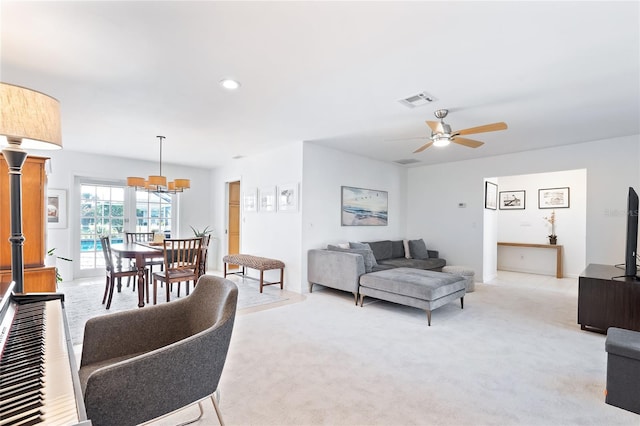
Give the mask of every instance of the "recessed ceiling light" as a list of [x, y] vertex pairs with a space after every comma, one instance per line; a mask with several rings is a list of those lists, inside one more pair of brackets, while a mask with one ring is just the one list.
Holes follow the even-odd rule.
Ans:
[[224, 79], [220, 81], [220, 84], [225, 88], [229, 90], [234, 90], [239, 88], [240, 87], [240, 83], [234, 80], [230, 79]]

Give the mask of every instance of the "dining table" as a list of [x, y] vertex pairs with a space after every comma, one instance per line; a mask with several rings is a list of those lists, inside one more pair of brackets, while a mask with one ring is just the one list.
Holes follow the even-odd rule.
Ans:
[[[112, 250], [116, 256], [118, 268], [122, 266], [122, 259], [135, 259], [135, 264], [138, 271], [138, 307], [145, 307], [144, 297], [145, 293], [145, 272], [147, 259], [161, 257], [163, 256], [163, 244], [153, 245], [153, 243], [129, 242], [111, 244]], [[118, 282], [118, 291], [121, 291], [121, 279]]]

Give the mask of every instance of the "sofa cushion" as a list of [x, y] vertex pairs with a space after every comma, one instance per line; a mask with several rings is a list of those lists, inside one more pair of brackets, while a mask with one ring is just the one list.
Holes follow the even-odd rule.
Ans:
[[[353, 242], [349, 242], [349, 248], [354, 249], [367, 250], [371, 250], [371, 246], [367, 243]], [[372, 264], [373, 266], [377, 265], [377, 262], [374, 255], [373, 256], [373, 252], [371, 252], [371, 256]]]
[[405, 252], [403, 242], [402, 240], [398, 240], [396, 241], [392, 241], [392, 253], [391, 258], [404, 258], [405, 256]]
[[411, 258], [416, 259], [429, 259], [429, 254], [423, 239], [418, 240], [410, 240], [409, 245]]
[[392, 242], [389, 240], [384, 240], [382, 241], [368, 242], [375, 257], [377, 261], [388, 259], [392, 257]]
[[365, 272], [372, 272], [373, 268], [373, 263], [375, 260], [372, 250], [368, 249], [344, 249], [338, 246], [334, 245], [328, 245], [327, 248], [328, 250], [353, 253], [356, 254], [360, 254], [364, 259], [365, 268]]
[[398, 268], [402, 267], [409, 268], [429, 270], [434, 270], [438, 271], [446, 265], [446, 260], [438, 258], [420, 259], [393, 258], [395, 259], [387, 259], [379, 262], [378, 264]]

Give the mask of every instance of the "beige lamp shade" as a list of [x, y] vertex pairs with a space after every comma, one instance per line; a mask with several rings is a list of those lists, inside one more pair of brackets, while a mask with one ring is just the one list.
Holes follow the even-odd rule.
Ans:
[[175, 185], [176, 189], [189, 189], [190, 187], [190, 180], [188, 179], [175, 179]]
[[142, 187], [140, 188], [144, 188], [146, 183], [144, 178], [140, 177], [128, 177], [127, 180], [127, 186], [138, 187]]
[[60, 112], [59, 102], [55, 99], [37, 91], [5, 83], [0, 83], [0, 135], [5, 136], [10, 141], [21, 141], [21, 147], [27, 149], [58, 149], [62, 148]]
[[157, 186], [166, 187], [167, 185], [167, 181], [165, 176], [151, 175], [150, 175], [148, 179], [148, 181], [149, 185], [153, 186]]

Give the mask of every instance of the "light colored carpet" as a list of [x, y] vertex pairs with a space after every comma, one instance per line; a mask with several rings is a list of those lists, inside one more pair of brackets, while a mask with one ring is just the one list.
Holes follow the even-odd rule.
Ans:
[[[477, 284], [475, 292], [466, 295], [464, 311], [457, 301], [435, 310], [429, 328], [424, 311], [366, 298], [364, 308], [354, 306], [351, 294], [318, 287], [304, 301], [237, 317], [229, 354], [220, 385], [222, 412], [227, 425], [639, 425], [640, 416], [604, 403], [606, 372], [605, 336], [580, 330], [577, 320], [577, 280], [500, 272], [500, 278], [489, 284]], [[156, 423], [160, 425], [174, 424], [198, 413], [192, 407]], [[210, 402], [201, 425], [217, 424]]]
[[[127, 278], [123, 279], [122, 291], [118, 294], [117, 287], [114, 291], [111, 307], [108, 311], [102, 303], [105, 285], [105, 277], [98, 277], [59, 283], [59, 289], [65, 296], [65, 311], [69, 324], [70, 332], [74, 345], [82, 343], [85, 322], [91, 317], [131, 309], [137, 309], [138, 299], [137, 286], [135, 293], [131, 287], [126, 287]], [[270, 304], [287, 300], [288, 296], [276, 286], [268, 286], [263, 288], [263, 294], [259, 293], [259, 282], [235, 276], [227, 277], [237, 284], [239, 289], [238, 296], [238, 310]], [[158, 303], [166, 303], [165, 288], [158, 288]], [[178, 300], [177, 287], [175, 283], [171, 295], [171, 300]], [[186, 296], [184, 283], [182, 283], [181, 297]], [[153, 303], [152, 294], [149, 300]], [[190, 285], [191, 290], [194, 285]]]
[[[352, 294], [316, 286], [313, 293], [297, 303], [271, 304], [274, 308], [238, 313], [229, 353], [219, 388], [222, 396], [220, 404], [226, 425], [344, 425], [348, 426], [373, 425], [639, 425], [640, 416], [604, 403], [606, 368], [605, 336], [581, 330], [577, 322], [577, 280], [501, 272], [499, 278], [488, 284], [477, 284], [475, 292], [467, 294], [463, 311], [457, 301], [435, 310], [428, 328], [424, 311], [367, 298], [363, 308], [354, 306]], [[192, 406], [152, 423], [156, 426], [174, 425], [197, 416], [197, 406]], [[218, 425], [210, 400], [205, 401], [205, 415], [197, 425]]]

